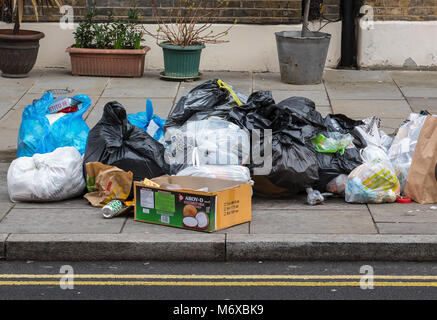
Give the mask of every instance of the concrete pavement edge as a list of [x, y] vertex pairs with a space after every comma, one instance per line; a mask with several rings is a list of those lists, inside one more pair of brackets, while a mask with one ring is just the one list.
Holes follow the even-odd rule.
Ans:
[[11, 234], [6, 241], [6, 260], [65, 261], [117, 261], [128, 260], [145, 261], [149, 260], [166, 261], [225, 261], [225, 234], [209, 234], [190, 235], [178, 234], [133, 234]]
[[2, 259], [6, 258], [6, 251], [5, 247], [6, 245], [6, 241], [8, 237], [8, 234], [0, 234], [0, 259]]
[[284, 261], [310, 261], [314, 260], [327, 261], [362, 261], [366, 260], [391, 261], [437, 261], [437, 235], [350, 235], [328, 234], [279, 234], [271, 235], [261, 234], [239, 235], [231, 234], [227, 236], [226, 249], [227, 261], [267, 260]]
[[7, 260], [62, 261], [120, 261], [124, 260], [141, 261], [259, 261], [267, 260], [280, 261], [424, 261], [437, 261], [437, 235], [349, 235], [327, 234], [277, 234], [273, 235], [263, 234], [240, 235], [234, 234], [149, 234], [132, 234], [22, 234], [0, 235], [0, 241], [4, 244], [0, 249], [0, 255]]

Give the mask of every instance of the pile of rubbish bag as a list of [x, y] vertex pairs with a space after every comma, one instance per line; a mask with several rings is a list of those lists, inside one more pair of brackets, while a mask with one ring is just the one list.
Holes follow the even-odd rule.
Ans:
[[[101, 120], [90, 130], [82, 116], [92, 104], [90, 97], [83, 95], [54, 97], [52, 92], [48, 92], [23, 110], [17, 145], [17, 159], [13, 161], [8, 171], [7, 185], [11, 201], [59, 201], [83, 195], [87, 192], [90, 203], [99, 207], [116, 198], [132, 198], [131, 186], [133, 181], [157, 177], [169, 173], [169, 167], [164, 160], [163, 132], [166, 121], [153, 114], [152, 102], [147, 100], [146, 112], [127, 115], [123, 106], [117, 102], [110, 102], [105, 107]], [[104, 165], [106, 170], [96, 170]]]
[[[334, 195], [343, 196], [347, 202], [362, 203], [380, 203], [396, 201], [403, 193], [414, 151], [414, 145], [418, 140], [421, 125], [428, 114], [412, 114], [405, 125], [400, 128], [394, 139], [380, 129], [380, 119], [375, 116], [360, 120], [351, 119], [341, 114], [331, 114], [324, 117], [316, 110], [314, 102], [304, 97], [291, 97], [276, 104], [270, 91], [257, 91], [246, 97], [231, 86], [218, 79], [205, 82], [190, 91], [188, 95], [180, 99], [175, 109], [169, 116], [165, 128], [166, 159], [170, 161], [171, 173], [176, 175], [183, 171], [197, 176], [201, 171], [206, 176], [219, 165], [230, 170], [234, 165], [245, 166], [251, 170], [251, 176], [255, 182], [254, 187], [255, 193], [271, 197], [289, 196], [306, 191], [308, 195], [308, 203], [312, 204], [323, 203], [324, 197]], [[253, 160], [254, 148], [258, 148], [265, 157], [271, 149], [271, 170], [266, 176], [256, 176], [256, 169], [264, 165]], [[201, 155], [196, 158], [201, 168], [194, 169], [193, 149]], [[215, 132], [215, 140], [208, 139], [210, 131]], [[404, 147], [402, 152], [397, 149], [401, 140]], [[246, 141], [249, 146], [249, 153], [245, 145]], [[230, 124], [238, 126], [240, 132]], [[214, 122], [224, 124], [218, 127]], [[406, 143], [410, 146], [404, 151]], [[219, 130], [227, 126], [226, 130]], [[236, 137], [242, 138], [238, 142]]]
[[392, 138], [380, 129], [380, 119], [376, 116], [361, 120], [351, 119], [342, 114], [331, 114], [324, 117], [317, 111], [314, 102], [304, 97], [292, 97], [276, 103], [270, 91], [255, 91], [248, 97], [220, 79], [213, 79], [200, 84], [179, 100], [166, 120], [154, 114], [152, 102], [148, 98], [145, 111], [129, 115], [118, 101], [106, 103], [100, 121], [90, 130], [82, 116], [91, 105], [91, 99], [85, 95], [55, 98], [50, 91], [24, 109], [17, 144], [17, 157], [8, 170], [8, 190], [12, 201], [57, 201], [83, 195], [92, 205], [102, 207], [115, 200], [127, 203], [132, 199], [132, 182], [137, 181], [152, 183], [149, 179], [163, 175], [198, 176], [229, 180], [252, 182], [254, 194], [271, 197], [287, 197], [306, 192], [308, 205], [322, 204], [327, 197], [338, 196], [352, 203], [379, 203], [394, 202], [404, 195], [420, 203], [437, 203], [437, 118], [426, 112], [412, 113]]

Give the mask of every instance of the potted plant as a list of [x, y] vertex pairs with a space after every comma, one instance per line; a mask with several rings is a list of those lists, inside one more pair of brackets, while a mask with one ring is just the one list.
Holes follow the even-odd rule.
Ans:
[[321, 32], [311, 32], [308, 28], [308, 21], [310, 6], [310, 0], [304, 0], [304, 11], [302, 27], [302, 31], [284, 31], [275, 33], [276, 38], [281, 77], [281, 81], [286, 83], [302, 85], [309, 84], [317, 84], [321, 82], [322, 78], [331, 36], [330, 34]]
[[[27, 77], [34, 66], [37, 58], [39, 47], [39, 40], [44, 37], [44, 33], [30, 30], [24, 30], [20, 28], [22, 20], [25, 0], [0, 0], [0, 16], [2, 21], [10, 22], [14, 23], [14, 29], [0, 29], [0, 68], [3, 77], [11, 77], [18, 78]], [[61, 7], [61, 3], [57, 0], [31, 0], [36, 20], [38, 21], [38, 8], [44, 5]]]
[[221, 39], [227, 35], [232, 26], [228, 27], [224, 31], [216, 33], [211, 29], [214, 19], [221, 10], [229, 4], [221, 0], [212, 1], [213, 5], [208, 7], [209, 0], [199, 0], [195, 1], [187, 0], [178, 0], [174, 8], [164, 12], [159, 8], [154, 0], [152, 0], [152, 5], [158, 28], [155, 34], [146, 30], [146, 33], [156, 39], [158, 45], [163, 49], [164, 63], [164, 71], [159, 75], [165, 79], [171, 79], [182, 80], [198, 78], [201, 53], [206, 44], [229, 42]]
[[95, 23], [96, 11], [96, 7], [89, 7], [84, 21], [80, 23], [74, 34], [75, 44], [65, 50], [70, 54], [72, 71], [72, 75], [105, 76], [132, 77], [140, 77], [144, 74], [145, 56], [150, 49], [148, 46], [142, 46], [144, 32], [139, 25], [140, 14], [136, 8], [129, 9], [128, 14], [127, 21], [115, 20], [110, 12], [105, 23]]

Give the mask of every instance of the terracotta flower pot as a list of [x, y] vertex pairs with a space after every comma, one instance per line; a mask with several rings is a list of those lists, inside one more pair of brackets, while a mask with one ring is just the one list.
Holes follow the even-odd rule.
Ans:
[[36, 61], [39, 49], [39, 40], [44, 37], [44, 33], [28, 30], [20, 30], [18, 34], [13, 34], [13, 31], [9, 29], [0, 29], [0, 68], [3, 77], [11, 77], [18, 78], [27, 77], [28, 74], [34, 66]]
[[72, 71], [72, 75], [103, 76], [126, 77], [140, 77], [144, 74], [145, 56], [150, 49], [148, 46], [138, 50], [134, 49], [123, 49], [119, 50], [115, 49], [94, 49], [69, 47], [66, 51], [70, 54]]

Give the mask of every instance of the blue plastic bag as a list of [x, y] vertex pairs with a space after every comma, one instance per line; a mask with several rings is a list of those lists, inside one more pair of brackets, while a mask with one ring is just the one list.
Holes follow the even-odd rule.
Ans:
[[147, 99], [146, 104], [146, 112], [141, 112], [134, 114], [128, 114], [127, 118], [130, 123], [144, 130], [156, 140], [164, 144], [164, 138], [163, 140], [164, 132], [164, 127], [166, 120], [160, 118], [156, 115], [153, 114], [154, 110], [153, 109], [152, 101], [149, 99]]
[[[91, 105], [91, 99], [85, 95], [77, 95], [71, 98], [81, 102], [78, 106], [78, 111], [71, 113], [66, 113], [65, 115], [59, 114], [59, 119], [56, 119], [56, 114], [48, 117], [49, 113], [48, 108], [54, 100], [53, 94], [50, 91], [42, 96], [42, 98], [34, 101], [32, 105], [27, 106], [24, 110], [22, 116], [22, 120], [19, 132], [17, 147], [17, 157], [32, 156], [36, 153], [42, 154], [51, 152], [60, 147], [65, 147], [70, 146], [74, 147], [82, 154], [84, 154], [86, 146], [89, 130], [88, 126], [82, 117], [83, 115]], [[49, 118], [52, 118], [50, 122]]]

